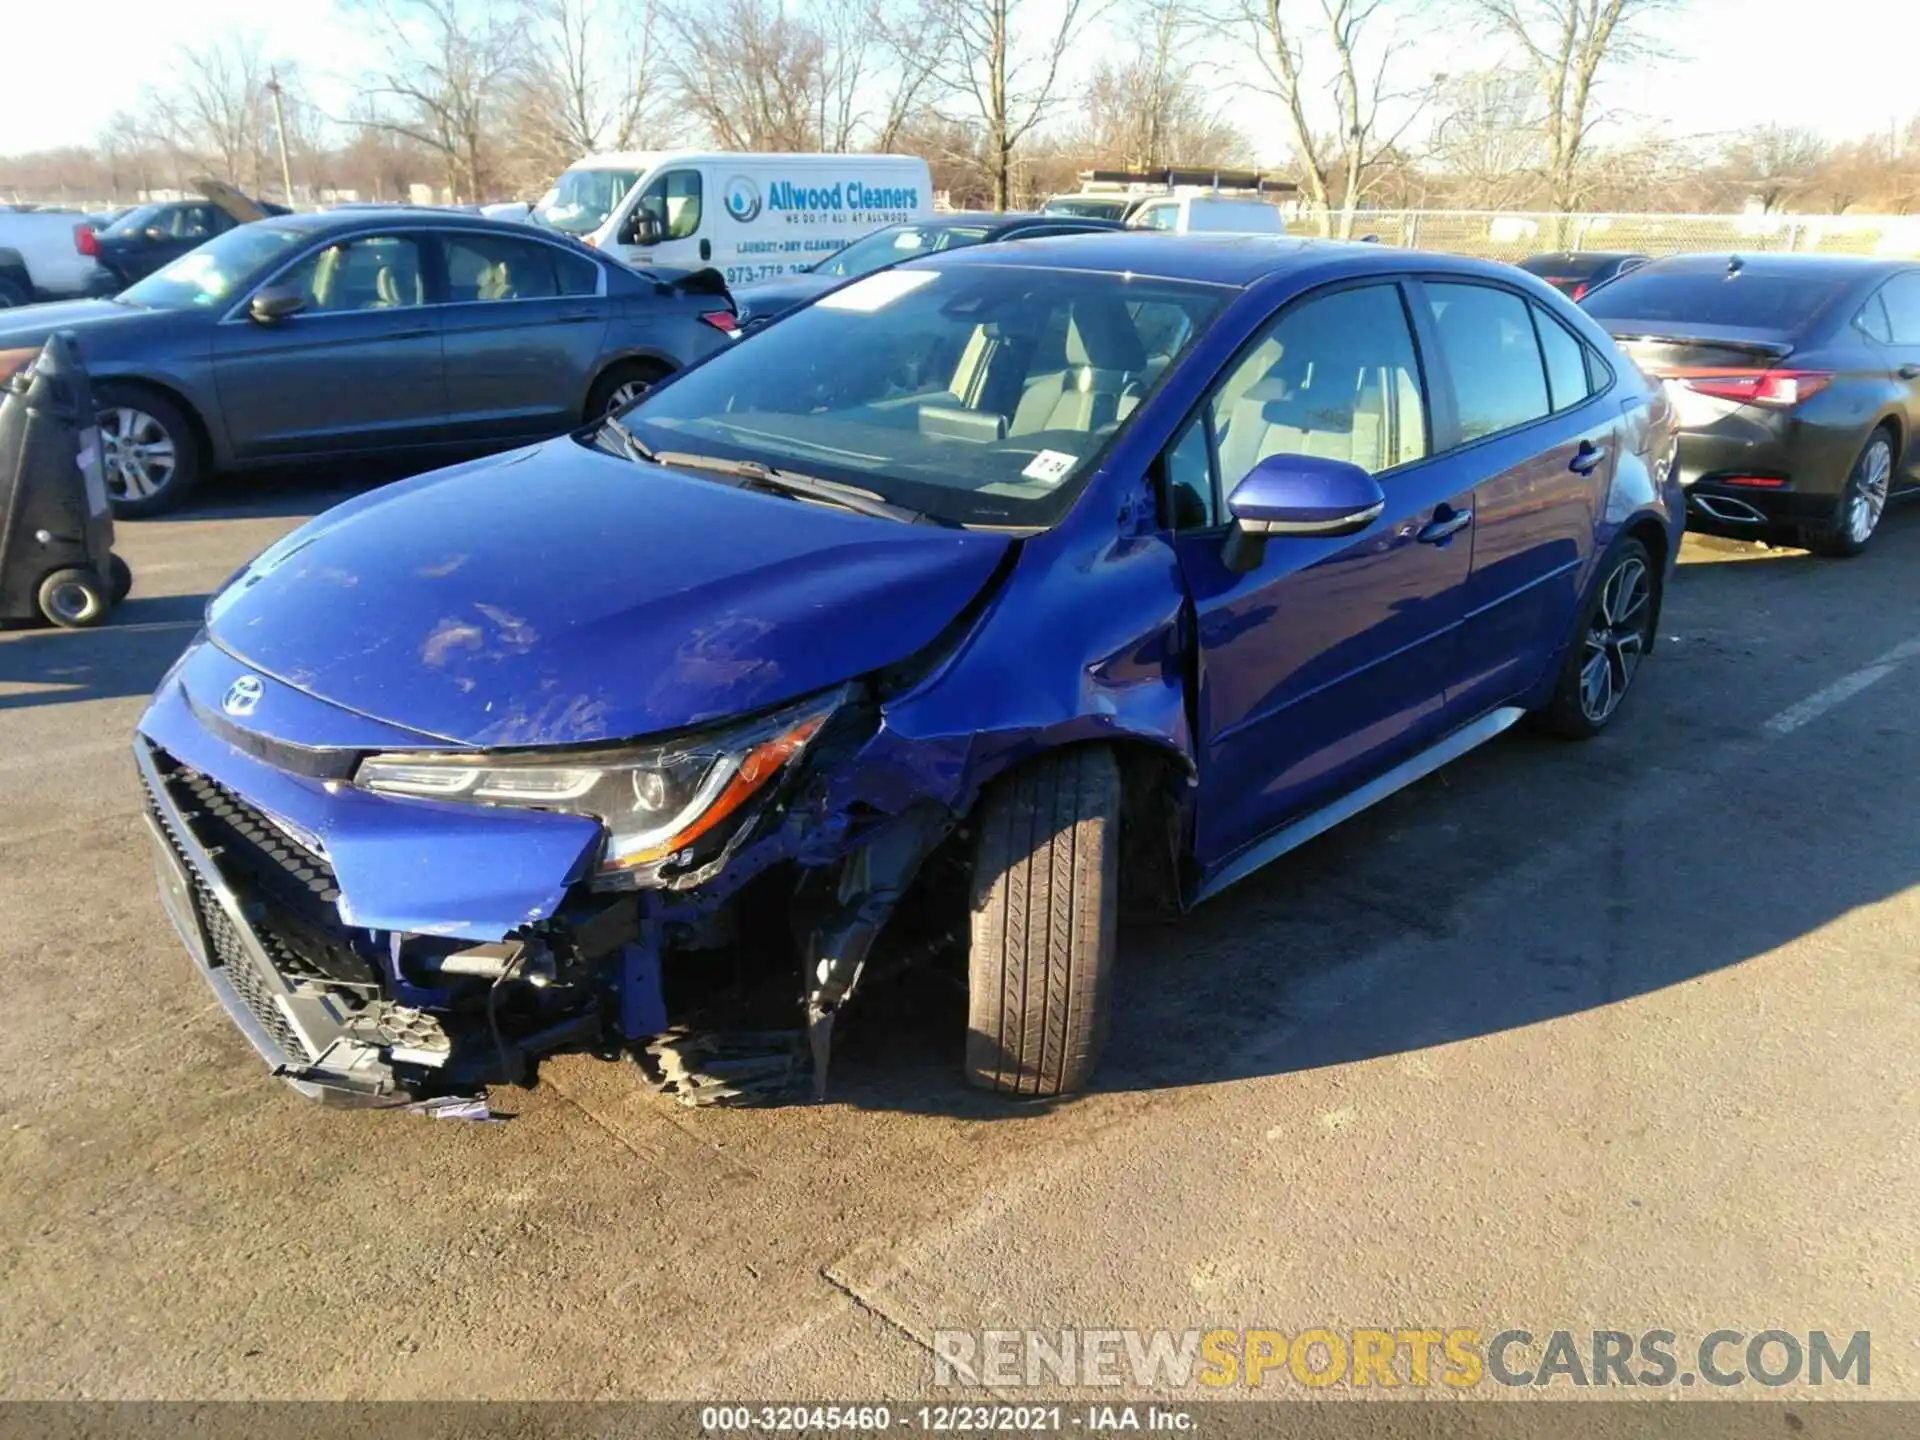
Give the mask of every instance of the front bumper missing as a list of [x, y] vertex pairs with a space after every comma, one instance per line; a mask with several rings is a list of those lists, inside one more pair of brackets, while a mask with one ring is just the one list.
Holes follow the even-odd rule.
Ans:
[[380, 1103], [410, 1097], [393, 1070], [396, 1062], [432, 1069], [446, 1062], [451, 1048], [433, 1016], [376, 998], [352, 1007], [337, 989], [286, 975], [267, 953], [270, 943], [203, 843], [147, 741], [137, 738], [133, 749], [145, 792], [158, 886], [164, 908], [195, 963], [231, 1020], [276, 1074], [309, 1098], [351, 1103]]

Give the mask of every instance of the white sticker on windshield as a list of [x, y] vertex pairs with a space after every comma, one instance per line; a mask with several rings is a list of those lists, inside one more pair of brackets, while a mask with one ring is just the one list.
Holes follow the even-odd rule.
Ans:
[[937, 279], [939, 272], [928, 270], [887, 270], [866, 276], [820, 299], [816, 304], [818, 308], [865, 312], [873, 312]]
[[1078, 457], [1068, 453], [1047, 449], [1039, 452], [1021, 473], [1026, 478], [1043, 481], [1055, 481], [1065, 475], [1078, 462]]

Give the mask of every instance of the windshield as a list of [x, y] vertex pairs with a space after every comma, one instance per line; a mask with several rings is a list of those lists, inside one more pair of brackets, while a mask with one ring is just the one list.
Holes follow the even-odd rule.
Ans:
[[258, 274], [304, 240], [303, 231], [262, 223], [239, 226], [205, 243], [119, 294], [120, 301], [156, 309], [211, 308], [225, 303]]
[[120, 236], [142, 232], [157, 221], [162, 209], [160, 205], [145, 205], [133, 209], [118, 218], [101, 233], [110, 236]]
[[534, 209], [533, 214], [540, 223], [572, 235], [588, 235], [599, 229], [607, 220], [618, 203], [639, 179], [640, 172], [629, 170], [577, 170], [568, 170]]
[[717, 355], [641, 400], [623, 419], [653, 449], [748, 460], [855, 485], [892, 502], [950, 523], [1023, 527], [1049, 525], [1063, 515], [1098, 458], [1233, 292], [1228, 288], [1107, 273], [961, 263], [944, 270], [925, 262], [860, 278]]
[[849, 278], [858, 277], [905, 260], [940, 251], [983, 243], [989, 237], [987, 227], [924, 227], [913, 225], [897, 225], [884, 228], [853, 243], [813, 267], [816, 273]]
[[1124, 219], [1129, 202], [1126, 197], [1101, 197], [1065, 196], [1052, 198], [1044, 205], [1042, 213], [1051, 215], [1118, 220]]
[[1804, 274], [1739, 272], [1729, 275], [1725, 269], [1675, 271], [1641, 268], [1611, 282], [1586, 296], [1583, 307], [1598, 320], [1621, 322], [1675, 322], [1752, 329], [1795, 330], [1819, 313], [1839, 294], [1849, 288], [1857, 277], [1839, 274]]

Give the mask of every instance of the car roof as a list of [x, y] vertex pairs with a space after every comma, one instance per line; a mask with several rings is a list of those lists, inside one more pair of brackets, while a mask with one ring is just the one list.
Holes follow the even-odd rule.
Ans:
[[1138, 230], [1121, 230], [1023, 239], [1002, 245], [951, 250], [905, 263], [919, 269], [959, 263], [1100, 271], [1244, 287], [1277, 274], [1342, 263], [1349, 273], [1440, 272], [1512, 280], [1513, 267], [1470, 258], [1356, 242], [1345, 242], [1271, 235], [1214, 233], [1180, 235]]
[[423, 227], [472, 229], [507, 234], [531, 234], [550, 241], [566, 238], [555, 232], [534, 228], [518, 221], [493, 219], [482, 215], [437, 207], [358, 205], [323, 212], [268, 216], [262, 223], [312, 234], [363, 229], [371, 225], [389, 224], [414, 229]]
[[1783, 275], [1804, 278], [1864, 279], [1875, 275], [1889, 275], [1914, 266], [1911, 259], [1825, 254], [1732, 251], [1676, 255], [1658, 258], [1635, 273], [1725, 275], [1737, 258], [1742, 273], [1761, 275]]
[[1117, 227], [1117, 222], [1102, 221], [1095, 218], [1031, 212], [955, 211], [938, 213], [926, 219], [903, 222], [921, 230], [970, 229], [983, 228], [994, 233], [1029, 224], [1066, 225], [1086, 224], [1094, 228]]

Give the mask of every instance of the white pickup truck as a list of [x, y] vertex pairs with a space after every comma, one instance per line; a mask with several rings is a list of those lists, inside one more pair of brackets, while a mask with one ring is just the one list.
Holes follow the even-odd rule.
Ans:
[[90, 252], [92, 231], [84, 216], [75, 212], [42, 210], [15, 210], [0, 208], [0, 309], [46, 300], [81, 298], [114, 288], [109, 277]]

